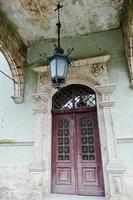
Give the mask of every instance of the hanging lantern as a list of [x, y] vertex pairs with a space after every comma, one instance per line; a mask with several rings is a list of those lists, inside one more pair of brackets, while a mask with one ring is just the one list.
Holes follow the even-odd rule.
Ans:
[[48, 63], [50, 67], [50, 72], [52, 84], [55, 88], [59, 89], [65, 82], [67, 75], [68, 69], [69, 63], [70, 65], [69, 54], [74, 50], [72, 49], [68, 50], [68, 54], [66, 55], [64, 55], [64, 50], [61, 48], [60, 43], [60, 31], [61, 27], [60, 18], [60, 14], [59, 12], [61, 7], [62, 9], [63, 5], [60, 5], [58, 2], [56, 10], [54, 11], [58, 11], [58, 23], [56, 24], [58, 28], [58, 45], [54, 50], [54, 54], [50, 57], [47, 60]]

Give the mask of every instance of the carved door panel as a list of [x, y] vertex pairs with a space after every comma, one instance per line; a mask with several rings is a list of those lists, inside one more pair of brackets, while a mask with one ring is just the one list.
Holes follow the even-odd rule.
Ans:
[[92, 195], [97, 195], [101, 196], [104, 195], [102, 168], [101, 158], [99, 137], [97, 119], [96, 111], [91, 112], [84, 112], [76, 113], [78, 112], [67, 114], [53, 114], [53, 131], [52, 154], [52, 192], [66, 194]]
[[73, 115], [71, 114], [66, 114], [64, 115], [54, 115], [53, 118], [53, 140], [52, 147], [53, 151], [52, 160], [52, 192], [67, 194], [75, 194], [75, 180], [74, 161], [74, 126]]
[[78, 194], [85, 195], [96, 195], [103, 196], [104, 194], [103, 183], [102, 166], [101, 157], [100, 146], [98, 129], [97, 118], [96, 112], [90, 112], [88, 113], [82, 113], [76, 114], [76, 130], [77, 146], [76, 144], [77, 150], [77, 167], [78, 187]]

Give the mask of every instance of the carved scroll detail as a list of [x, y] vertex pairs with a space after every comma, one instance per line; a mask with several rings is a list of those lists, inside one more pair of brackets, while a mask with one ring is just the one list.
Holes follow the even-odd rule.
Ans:
[[103, 64], [99, 63], [97, 64], [92, 65], [91, 69], [91, 73], [96, 77], [100, 76], [103, 72], [105, 67]]

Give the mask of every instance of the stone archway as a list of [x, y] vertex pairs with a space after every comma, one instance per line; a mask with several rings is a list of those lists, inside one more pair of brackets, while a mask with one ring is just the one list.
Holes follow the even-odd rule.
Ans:
[[[105, 198], [113, 200], [117, 198], [124, 199], [125, 192], [124, 191], [123, 180], [123, 176], [124, 170], [121, 166], [117, 157], [116, 144], [115, 135], [113, 126], [112, 111], [112, 107], [114, 103], [111, 98], [111, 95], [115, 89], [115, 85], [110, 85], [109, 82], [106, 63], [110, 58], [108, 54], [107, 56], [103, 56], [75, 61], [74, 67], [69, 68], [66, 84], [67, 85], [80, 83], [86, 86], [91, 88], [95, 91], [97, 99], [98, 118], [99, 126], [99, 130], [101, 146], [102, 161], [103, 165], [103, 169], [105, 188]], [[31, 172], [39, 173], [42, 181], [42, 185], [40, 191], [44, 194], [50, 194], [51, 188], [51, 126], [52, 128], [51, 121], [52, 97], [55, 94], [56, 90], [52, 88], [51, 83], [49, 76], [49, 71], [44, 67], [40, 67], [33, 70], [38, 73], [38, 83], [37, 94], [33, 95], [33, 99], [34, 98], [38, 104], [38, 108], [34, 109], [35, 115], [35, 159], [30, 168]]]
[[[5, 21], [5, 17], [1, 11], [0, 16], [0, 25], [1, 23], [0, 30], [0, 51], [2, 51], [6, 58], [8, 62], [11, 69], [12, 75], [15, 81], [14, 84], [14, 93], [13, 97], [12, 97], [15, 103], [22, 103], [24, 100], [24, 92], [25, 74], [26, 60], [26, 56], [27, 48], [24, 44], [17, 32], [15, 31], [14, 30], [11, 24], [6, 20]], [[3, 22], [4, 20], [4, 24]]]
[[9, 64], [10, 69], [14, 80], [14, 95], [12, 97], [15, 103], [21, 103], [23, 102], [24, 92], [24, 73], [22, 69], [20, 68], [22, 67], [16, 66], [16, 65], [15, 61], [12, 56], [12, 52], [9, 51], [6, 47], [2, 41], [0, 41], [0, 51], [2, 52], [6, 59]]

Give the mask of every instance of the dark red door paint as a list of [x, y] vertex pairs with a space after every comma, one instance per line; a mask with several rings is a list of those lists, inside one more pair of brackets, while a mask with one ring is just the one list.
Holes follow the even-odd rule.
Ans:
[[97, 115], [96, 111], [86, 112], [75, 112], [65, 113], [59, 112], [57, 113], [53, 113], [52, 150], [52, 193], [72, 194], [85, 195], [100, 196], [104, 196], [104, 189], [102, 167], [100, 145], [98, 127], [97, 119]]

